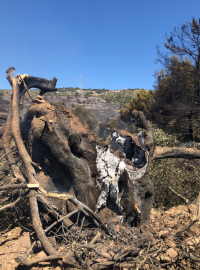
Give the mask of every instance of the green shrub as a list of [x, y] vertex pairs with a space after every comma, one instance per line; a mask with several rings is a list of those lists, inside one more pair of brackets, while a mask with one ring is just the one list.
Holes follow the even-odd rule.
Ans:
[[[154, 186], [155, 191], [154, 200], [154, 206], [158, 208], [162, 208], [164, 209], [184, 203], [184, 202], [169, 190], [169, 185], [180, 194], [192, 201], [196, 199], [198, 195], [200, 188], [200, 181], [199, 177], [200, 173], [200, 166], [199, 160], [193, 159], [192, 160], [179, 158], [180, 159], [173, 159], [172, 158], [168, 159], [154, 160], [151, 165], [150, 173], [150, 177]], [[171, 135], [166, 134], [163, 130], [158, 128], [154, 125], [154, 131], [155, 141], [157, 146], [168, 147], [174, 147], [177, 143], [176, 137]]]

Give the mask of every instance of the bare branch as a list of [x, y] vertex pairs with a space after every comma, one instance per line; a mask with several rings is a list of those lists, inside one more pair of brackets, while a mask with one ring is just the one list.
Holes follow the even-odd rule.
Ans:
[[69, 200], [73, 202], [74, 204], [79, 206], [81, 209], [85, 210], [91, 215], [93, 219], [95, 219], [106, 233], [110, 234], [110, 232], [109, 230], [101, 220], [97, 214], [94, 211], [84, 204], [76, 199], [76, 198], [69, 194], [62, 194], [52, 193], [48, 193], [44, 190], [41, 188], [39, 188], [39, 192], [40, 192], [44, 195], [48, 197], [57, 198], [62, 200], [63, 199]]
[[43, 231], [46, 233], [52, 228], [56, 225], [61, 222], [65, 219], [70, 217], [74, 214], [80, 211], [77, 209], [75, 209], [75, 210], [71, 212], [65, 216], [56, 221], [52, 224], [46, 229]]
[[49, 261], [62, 259], [65, 255], [64, 254], [60, 255], [62, 254], [58, 255], [60, 254], [56, 255], [53, 255], [37, 259], [33, 260], [28, 260], [22, 257], [16, 257], [15, 260], [16, 262], [21, 264], [23, 265], [30, 266], [36, 264], [40, 262]]
[[186, 228], [176, 233], [176, 235], [179, 235], [184, 232], [190, 229], [190, 227], [192, 227], [195, 223], [199, 221], [199, 219], [195, 219], [197, 220], [192, 221]]
[[6, 209], [15, 207], [15, 206], [21, 199], [20, 195], [15, 201], [11, 203], [0, 208], [0, 212]]
[[199, 159], [200, 157], [200, 150], [194, 148], [190, 148], [174, 147], [173, 148], [169, 147], [156, 147], [155, 150], [154, 154], [153, 159], [173, 158], [181, 158], [194, 159], [192, 158]]
[[169, 189], [178, 197], [185, 201], [186, 205], [189, 201], [189, 200], [178, 193], [171, 187], [169, 185]]

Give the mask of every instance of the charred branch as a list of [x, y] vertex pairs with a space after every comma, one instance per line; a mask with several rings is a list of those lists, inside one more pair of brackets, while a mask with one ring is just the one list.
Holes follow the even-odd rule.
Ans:
[[13, 67], [9, 67], [6, 72], [7, 73], [7, 77], [6, 77], [9, 82], [12, 88], [13, 81], [12, 83], [13, 77], [13, 72], [15, 72], [15, 68]]
[[180, 158], [195, 159], [193, 158], [199, 159], [200, 157], [200, 150], [194, 148], [190, 148], [174, 147], [173, 148], [169, 147], [156, 147], [155, 150], [154, 154], [153, 159], [173, 158]]
[[61, 222], [65, 219], [70, 217], [74, 214], [79, 212], [79, 210], [77, 209], [71, 212], [65, 216], [61, 218], [52, 224], [46, 229], [43, 231], [46, 233], [52, 228], [57, 225], [57, 224]]
[[[57, 79], [55, 77], [51, 80], [49, 80], [42, 78], [30, 76], [24, 78], [25, 83], [28, 89], [35, 88], [41, 89], [39, 95], [43, 95], [47, 92], [54, 92], [58, 90], [55, 88], [57, 81]], [[24, 95], [26, 91], [27, 91], [25, 86], [23, 84], [20, 88], [20, 98]]]
[[35, 264], [38, 264], [40, 262], [50, 261], [54, 260], [58, 260], [63, 258], [64, 254], [60, 255], [53, 255], [37, 259], [33, 260], [28, 260], [22, 257], [17, 257], [16, 256], [15, 261], [23, 265], [27, 266], [31, 266]]
[[[53, 208], [49, 203], [44, 197], [39, 194], [37, 194], [37, 199], [38, 201], [45, 210], [49, 213], [55, 218], [57, 219], [61, 219], [62, 217], [59, 212], [59, 210], [54, 206]], [[64, 224], [67, 228], [73, 225], [73, 223], [70, 219], [66, 218], [63, 221]]]

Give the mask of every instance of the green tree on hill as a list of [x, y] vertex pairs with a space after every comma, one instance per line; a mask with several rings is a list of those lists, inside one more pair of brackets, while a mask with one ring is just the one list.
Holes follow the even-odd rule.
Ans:
[[153, 93], [152, 91], [149, 91], [142, 89], [137, 92], [136, 97], [133, 97], [130, 101], [128, 105], [120, 110], [120, 116], [123, 121], [126, 121], [128, 117], [129, 114], [134, 110], [143, 111], [143, 112], [147, 118], [148, 118], [150, 106], [151, 106], [152, 99]]

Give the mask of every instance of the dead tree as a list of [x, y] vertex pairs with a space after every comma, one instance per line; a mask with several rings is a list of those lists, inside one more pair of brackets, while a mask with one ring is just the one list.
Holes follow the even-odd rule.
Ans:
[[[150, 166], [153, 159], [170, 158], [200, 158], [200, 150], [176, 147], [172, 148], [155, 146], [154, 137], [152, 128], [147, 122], [142, 112], [134, 111], [129, 115], [129, 120], [143, 130], [136, 136], [124, 131], [112, 131], [112, 146], [97, 141], [87, 126], [83, 125], [70, 109], [66, 108], [60, 104], [52, 105], [41, 96], [48, 91], [56, 91], [56, 79], [49, 80], [28, 75], [17, 75], [13, 78], [12, 73], [16, 70], [12, 67], [7, 70], [7, 78], [13, 89], [13, 93], [10, 105], [6, 124], [2, 138], [5, 154], [10, 165], [11, 173], [11, 181], [8, 186], [1, 187], [0, 190], [23, 188], [27, 190], [29, 198], [32, 223], [37, 235], [47, 253], [57, 258], [63, 257], [56, 252], [46, 236], [48, 230], [60, 222], [64, 222], [67, 227], [72, 225], [73, 216], [81, 211], [85, 217], [93, 220], [109, 234], [109, 230], [101, 220], [98, 214], [102, 208], [107, 207], [117, 214], [122, 220], [127, 221], [132, 225], [139, 223], [149, 222], [151, 208], [153, 201], [153, 187], [149, 177]], [[40, 95], [32, 100], [32, 104], [23, 121], [20, 122], [19, 107], [21, 97], [27, 92], [31, 96], [29, 91], [32, 87], [41, 89]], [[57, 219], [47, 229], [43, 229], [39, 214], [38, 203], [45, 206], [50, 214]], [[14, 139], [20, 156], [24, 164], [26, 173], [23, 174], [17, 164], [10, 145], [12, 137]], [[63, 217], [59, 212], [62, 207], [66, 210]], [[116, 150], [118, 144], [121, 150]], [[20, 196], [14, 203], [20, 201]]]

